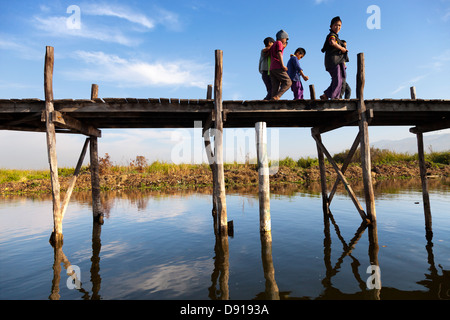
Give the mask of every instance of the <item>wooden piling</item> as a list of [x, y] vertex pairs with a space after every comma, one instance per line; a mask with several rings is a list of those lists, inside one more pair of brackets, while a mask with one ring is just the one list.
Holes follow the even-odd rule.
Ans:
[[[326, 149], [321, 140], [320, 135], [317, 134], [313, 127], [312, 131], [312, 135], [315, 140], [320, 154], [322, 152], [327, 158], [330, 163], [333, 167], [338, 177], [342, 182], [344, 186], [347, 191], [363, 221], [367, 221], [367, 216], [357, 198], [353, 190], [349, 184], [343, 173], [339, 168], [337, 164], [327, 149]], [[328, 212], [325, 210], [329, 204], [329, 202], [326, 193], [326, 185], [321, 187], [325, 189], [324, 200], [324, 213]], [[323, 173], [323, 178], [321, 175], [322, 184], [324, 184], [323, 180], [327, 179]], [[325, 164], [321, 165], [323, 172], [325, 169]]]
[[98, 97], [99, 88], [97, 84], [92, 84], [91, 89], [91, 100], [97, 99]]
[[316, 96], [315, 89], [314, 85], [309, 85], [310, 95], [310, 99], [312, 100], [316, 100]]
[[[212, 197], [212, 202], [213, 206], [212, 210], [213, 222], [215, 234], [219, 233], [218, 232], [217, 209], [217, 197], [216, 193], [217, 189], [216, 183], [217, 179], [217, 165], [215, 160], [214, 151], [213, 147], [211, 143], [211, 134], [210, 130], [212, 126], [213, 122], [213, 113], [212, 111], [203, 125], [202, 135], [204, 140], [205, 150], [207, 155], [208, 161], [212, 174], [212, 182], [213, 186]], [[212, 97], [213, 86], [208, 84], [207, 89], [206, 99], [211, 101]]]
[[[418, 149], [418, 156], [420, 173], [422, 188], [423, 201], [425, 221], [426, 237], [427, 239], [431, 240], [433, 234], [432, 231], [432, 224], [431, 205], [430, 203], [428, 186], [427, 171], [425, 160], [423, 134], [421, 131], [417, 131], [416, 134]], [[415, 86], [410, 88], [411, 96], [412, 101], [417, 99]]]
[[314, 132], [313, 135], [314, 139], [315, 137], [318, 154], [318, 159], [320, 175], [321, 184], [322, 196], [322, 205], [324, 214], [328, 214], [329, 212], [329, 203], [327, 191], [326, 169], [325, 167], [324, 154], [320, 145], [321, 143], [321, 138], [320, 134], [314, 135]]
[[359, 53], [357, 57], [358, 61], [357, 74], [357, 84], [358, 112], [360, 116], [359, 125], [359, 130], [361, 134], [361, 164], [363, 172], [363, 180], [366, 205], [366, 214], [372, 223], [376, 223], [376, 212], [371, 170], [371, 161], [369, 137], [368, 122], [367, 110], [365, 105], [364, 98], [365, 76], [365, 66], [364, 53]]
[[[92, 201], [93, 217], [94, 221], [103, 224], [103, 216], [101, 207], [100, 192], [101, 194], [100, 183], [99, 171], [98, 150], [98, 138], [95, 136], [90, 136], [90, 160], [91, 182]], [[93, 84], [91, 90], [91, 100], [98, 99], [98, 86], [95, 84]]]
[[69, 185], [66, 192], [63, 202], [61, 212], [62, 219], [63, 219], [69, 203], [71, 195], [75, 186], [75, 184], [81, 170], [82, 164], [83, 163], [89, 142], [89, 138], [88, 137], [85, 141], [84, 145], [77, 164], [73, 175], [69, 182]]
[[54, 228], [49, 241], [54, 245], [62, 244], [63, 239], [62, 226], [62, 216], [60, 200], [60, 186], [58, 174], [56, 143], [56, 135], [55, 126], [52, 120], [51, 115], [54, 110], [53, 97], [53, 80], [54, 58], [54, 48], [47, 45], [46, 50], [44, 72], [45, 109], [46, 134], [48, 155], [50, 170], [53, 205], [53, 214]]
[[222, 99], [222, 87], [223, 65], [223, 52], [220, 50], [215, 50], [215, 82], [214, 86], [215, 126], [215, 160], [217, 168], [216, 183], [216, 198], [217, 212], [219, 219], [219, 224], [220, 234], [227, 235], [227, 212], [226, 203], [225, 180], [224, 174], [223, 151], [223, 121], [222, 114], [223, 110]]
[[270, 200], [270, 184], [268, 160], [267, 149], [267, 131], [265, 122], [258, 122], [255, 127], [256, 131], [257, 162], [258, 162], [259, 190], [259, 200], [260, 222], [260, 232], [271, 232]]

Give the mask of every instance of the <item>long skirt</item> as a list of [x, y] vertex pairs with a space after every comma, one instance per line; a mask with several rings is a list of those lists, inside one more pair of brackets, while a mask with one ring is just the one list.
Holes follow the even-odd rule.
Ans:
[[332, 68], [326, 70], [330, 73], [330, 74], [332, 78], [332, 81], [330, 85], [326, 91], [324, 92], [328, 98], [333, 99], [339, 99], [340, 97], [341, 92], [343, 84], [343, 81], [346, 77], [346, 71], [343, 63], [342, 63]]

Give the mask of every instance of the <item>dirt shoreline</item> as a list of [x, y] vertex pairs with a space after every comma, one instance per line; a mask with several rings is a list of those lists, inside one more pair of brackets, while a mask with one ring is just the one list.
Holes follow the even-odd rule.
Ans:
[[[211, 188], [212, 184], [212, 175], [208, 167], [203, 166], [194, 169], [169, 172], [140, 173], [126, 174], [104, 174], [100, 176], [100, 183], [102, 190], [150, 189], [154, 190]], [[281, 185], [285, 184], [300, 185], [307, 185], [320, 181], [320, 174], [317, 165], [306, 169], [297, 167], [279, 167], [277, 173], [270, 176], [271, 185]], [[372, 175], [375, 181], [390, 179], [407, 179], [419, 177], [419, 167], [417, 163], [409, 163], [382, 165], [375, 165], [372, 169]], [[225, 180], [227, 188], [233, 188], [245, 186], [258, 186], [258, 176], [256, 167], [251, 165], [242, 165], [225, 170]], [[0, 195], [31, 193], [51, 193], [51, 179], [44, 180], [31, 180], [19, 182], [9, 182], [0, 184]], [[430, 177], [445, 178], [450, 178], [450, 165], [431, 166], [427, 167], [427, 173]], [[86, 191], [91, 189], [91, 178], [88, 171], [79, 176], [74, 191]], [[349, 181], [362, 181], [362, 168], [357, 165], [351, 165], [344, 174]], [[337, 176], [331, 165], [327, 165], [327, 179], [334, 182]], [[70, 177], [60, 177], [61, 191], [66, 191]]]

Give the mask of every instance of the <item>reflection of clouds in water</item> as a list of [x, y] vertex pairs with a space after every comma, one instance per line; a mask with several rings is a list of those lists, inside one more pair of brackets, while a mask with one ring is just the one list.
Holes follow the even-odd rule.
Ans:
[[[38, 237], [42, 236], [42, 233], [48, 232], [48, 236], [49, 236], [53, 226], [52, 213], [52, 202], [34, 202], [26, 198], [10, 202], [2, 203], [0, 206], [0, 241], [6, 241], [16, 237], [31, 239], [30, 237]], [[12, 209], [12, 207], [20, 208], [20, 210]], [[14, 216], [10, 215], [11, 211], [14, 211]], [[48, 211], [48, 215], [41, 214]]]
[[[180, 227], [179, 218], [182, 216], [186, 216], [182, 226], [184, 231], [190, 233], [204, 233], [211, 225], [210, 221], [204, 219], [205, 215], [211, 216], [211, 212], [212, 206], [209, 201], [212, 197], [208, 196], [195, 197], [191, 196], [189, 198], [185, 197], [176, 197], [160, 199], [156, 198], [149, 198], [145, 199], [145, 205], [127, 200], [121, 200], [116, 202], [113, 209], [112, 216], [116, 216], [134, 223], [143, 223], [154, 222], [158, 220], [164, 220], [164, 223], [176, 227]], [[171, 202], [168, 205], [167, 201]]]
[[[101, 243], [101, 249], [100, 253], [101, 259], [105, 259], [112, 258], [118, 255], [125, 254], [130, 250], [129, 244], [124, 242], [118, 241], [112, 241], [106, 244]], [[78, 250], [71, 255], [71, 259], [74, 261], [82, 261], [91, 260], [92, 256], [92, 249], [93, 248], [89, 247], [82, 250]]]
[[[108, 286], [112, 286], [115, 288], [116, 296], [108, 297], [108, 299], [121, 299], [125, 298], [129, 295], [135, 295], [137, 291], [142, 291], [141, 297], [145, 299], [148, 294], [163, 293], [164, 299], [171, 298], [176, 298], [180, 296], [186, 296], [188, 291], [196, 291], [196, 287], [206, 282], [210, 277], [213, 270], [213, 264], [211, 258], [205, 258], [205, 260], [197, 261], [181, 262], [158, 265], [144, 268], [138, 272], [123, 274], [115, 279], [108, 282]], [[106, 288], [104, 288], [105, 292], [110, 291]]]

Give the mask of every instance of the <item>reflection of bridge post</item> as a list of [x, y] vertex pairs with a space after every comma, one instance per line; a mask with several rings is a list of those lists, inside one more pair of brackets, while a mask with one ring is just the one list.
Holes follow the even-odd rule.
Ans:
[[[60, 287], [61, 273], [62, 269], [60, 264], [63, 263], [64, 267], [67, 271], [67, 274], [75, 284], [76, 289], [87, 297], [88, 293], [81, 287], [81, 279], [78, 279], [74, 269], [68, 259], [65, 255], [62, 249], [63, 246], [61, 242], [53, 244], [54, 252], [53, 277], [52, 282], [51, 293], [49, 297], [50, 300], [60, 300]], [[67, 280], [65, 283], [68, 284]]]
[[92, 289], [92, 295], [91, 300], [99, 300], [100, 298], [99, 292], [101, 285], [101, 278], [99, 273], [100, 269], [100, 261], [101, 239], [101, 233], [102, 223], [94, 221], [93, 225], [92, 240], [92, 250], [91, 267], [90, 271], [91, 275]]
[[[209, 289], [209, 298], [213, 300], [229, 300], [229, 288], [228, 284], [229, 278], [229, 250], [228, 235], [224, 235], [216, 233], [215, 240], [215, 245], [214, 249], [215, 255], [214, 269], [210, 279], [212, 283]], [[219, 288], [220, 289], [216, 290], [217, 280], [219, 280]]]
[[[373, 221], [368, 227], [369, 248], [368, 252], [371, 266], [376, 266], [379, 268], [378, 254], [379, 250], [378, 240], [377, 225], [376, 221]], [[381, 282], [381, 278], [376, 277], [379, 282], [378, 286], [368, 291], [370, 299], [380, 300]]]
[[53, 275], [51, 293], [49, 297], [50, 300], [59, 300], [60, 296], [59, 291], [60, 291], [59, 287], [61, 276], [61, 263], [63, 259], [64, 254], [62, 250], [62, 244], [60, 243], [55, 243], [54, 247], [53, 245], [54, 250], [54, 254]]
[[273, 263], [272, 250], [272, 237], [271, 232], [260, 232], [261, 246], [261, 254], [262, 258], [265, 282], [265, 291], [267, 300], [280, 300], [279, 290], [277, 284], [275, 280], [275, 272]]
[[[324, 212], [324, 260], [326, 271], [326, 277], [321, 281], [325, 289], [323, 297], [333, 299], [336, 292], [334, 288], [332, 287], [331, 278], [338, 273], [345, 257], [349, 256], [353, 259], [352, 266], [353, 273], [365, 297], [369, 299], [376, 300], [380, 300], [381, 282], [376, 274], [378, 284], [377, 282], [374, 289], [367, 288], [368, 282], [365, 282], [358, 273], [358, 267], [360, 264], [358, 260], [351, 256], [352, 252], [365, 230], [368, 229], [369, 247], [368, 249], [370, 265], [379, 267], [378, 254], [379, 250], [377, 228], [376, 221], [370, 224], [363, 221], [353, 237], [348, 244], [345, 241], [342, 236], [331, 212]], [[335, 228], [337, 236], [343, 245], [343, 251], [333, 268], [331, 261], [331, 246], [330, 225], [330, 221], [332, 222]]]

